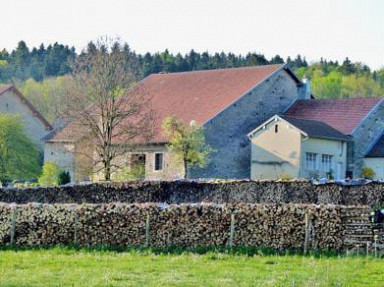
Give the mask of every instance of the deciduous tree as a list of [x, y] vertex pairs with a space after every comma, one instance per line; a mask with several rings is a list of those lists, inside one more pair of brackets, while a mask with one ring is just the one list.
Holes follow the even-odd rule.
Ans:
[[24, 130], [24, 126], [19, 117], [10, 115], [0, 114], [0, 182], [5, 183], [8, 181], [19, 179], [32, 179], [38, 176], [40, 169], [38, 162], [38, 152], [35, 145], [27, 136]]
[[164, 133], [169, 140], [168, 147], [169, 151], [172, 152], [182, 160], [184, 167], [184, 178], [188, 178], [188, 167], [198, 166], [203, 167], [209, 163], [209, 155], [214, 151], [209, 145], [205, 144], [204, 128], [198, 126], [193, 122], [189, 125], [177, 118], [171, 116], [164, 119], [162, 126]]
[[66, 113], [75, 125], [88, 132], [90, 148], [94, 149], [95, 172], [102, 172], [105, 180], [109, 181], [114, 170], [118, 170], [122, 164], [119, 158], [124, 156], [133, 146], [142, 140], [147, 142], [152, 133], [154, 115], [150, 107], [150, 99], [145, 95], [145, 91], [130, 93], [126, 91], [136, 80], [131, 64], [119, 42], [108, 38], [102, 38], [94, 46], [92, 52], [77, 58], [72, 67], [71, 80], [68, 85], [68, 90], [66, 94]]

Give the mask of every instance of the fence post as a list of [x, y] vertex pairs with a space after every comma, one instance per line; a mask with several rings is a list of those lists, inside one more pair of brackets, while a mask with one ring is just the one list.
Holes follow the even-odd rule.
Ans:
[[145, 230], [145, 234], [146, 238], [145, 247], [149, 247], [150, 241], [150, 219], [149, 212], [146, 213]]
[[14, 244], [15, 240], [16, 222], [16, 216], [17, 208], [17, 204], [12, 204], [11, 207], [12, 212], [11, 215], [11, 219], [10, 236], [10, 243], [13, 244]]
[[78, 211], [77, 207], [75, 207], [74, 212], [75, 212], [74, 217], [75, 222], [74, 223], [74, 244], [77, 245], [78, 243]]
[[307, 211], [305, 214], [305, 233], [304, 250], [304, 254], [307, 254], [308, 250], [309, 240], [309, 215]]
[[234, 236], [235, 230], [235, 215], [233, 212], [231, 215], [230, 235], [230, 240], [229, 245], [232, 250], [233, 247]]

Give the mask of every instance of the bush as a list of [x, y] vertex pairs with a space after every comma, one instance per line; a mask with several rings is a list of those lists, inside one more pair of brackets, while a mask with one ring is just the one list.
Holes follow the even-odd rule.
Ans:
[[71, 182], [71, 177], [69, 172], [67, 171], [61, 171], [59, 174], [58, 179], [58, 183], [59, 185], [63, 185], [67, 184]]
[[289, 181], [293, 179], [293, 176], [289, 174], [282, 174], [281, 179], [281, 180], [285, 181]]
[[134, 165], [130, 168], [123, 168], [118, 172], [117, 172], [115, 177], [114, 178], [115, 181], [120, 181], [135, 180], [144, 179], [145, 177], [145, 165], [143, 164], [135, 164], [137, 165]]
[[52, 162], [45, 162], [43, 166], [42, 173], [38, 181], [41, 186], [57, 186], [59, 183], [59, 177], [60, 171], [59, 167], [56, 163]]
[[366, 179], [372, 179], [374, 178], [376, 174], [372, 168], [368, 167], [363, 167], [362, 170], [362, 177]]

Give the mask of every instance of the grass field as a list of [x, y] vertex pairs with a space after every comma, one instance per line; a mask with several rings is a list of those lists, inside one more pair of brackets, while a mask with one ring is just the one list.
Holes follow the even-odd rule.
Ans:
[[361, 256], [357, 257], [337, 256], [268, 255], [262, 253], [238, 254], [221, 252], [193, 253], [180, 253], [155, 252], [148, 250], [139, 250], [116, 251], [96, 249], [81, 249], [57, 247], [48, 249], [32, 249], [28, 250], [8, 249], [0, 250], [0, 286], [313, 286], [384, 286], [384, 259]]

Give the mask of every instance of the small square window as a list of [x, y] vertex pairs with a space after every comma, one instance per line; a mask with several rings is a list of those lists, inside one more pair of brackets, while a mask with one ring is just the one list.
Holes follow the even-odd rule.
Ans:
[[155, 171], [159, 171], [163, 170], [163, 153], [155, 153], [155, 158], [154, 169]]

